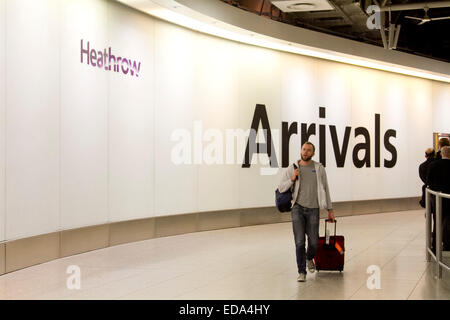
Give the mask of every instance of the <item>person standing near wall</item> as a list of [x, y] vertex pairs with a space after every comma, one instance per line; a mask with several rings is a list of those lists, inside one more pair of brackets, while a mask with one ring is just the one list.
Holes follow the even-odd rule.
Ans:
[[435, 160], [434, 154], [434, 150], [431, 148], [429, 148], [425, 150], [425, 155], [426, 161], [420, 164], [419, 169], [419, 176], [423, 183], [422, 190], [422, 197], [419, 203], [424, 209], [426, 205], [425, 202], [425, 196], [426, 182], [428, 170], [429, 165]]
[[[294, 237], [296, 249], [296, 256], [298, 272], [299, 273], [297, 281], [302, 282], [306, 281], [306, 265], [311, 273], [315, 273], [315, 265], [313, 259], [317, 251], [319, 235], [319, 209], [328, 209], [328, 218], [334, 221], [334, 213], [332, 206], [325, 168], [321, 163], [311, 160], [315, 153], [315, 146], [310, 142], [305, 142], [302, 147], [301, 154], [301, 159], [297, 161], [299, 169], [295, 169], [293, 165], [289, 166], [284, 172], [278, 188], [279, 192], [285, 192], [294, 185], [292, 201], [293, 206], [291, 212]], [[305, 235], [308, 235], [308, 247], [307, 252], [305, 249]]]
[[[432, 162], [429, 167], [427, 178], [427, 185], [434, 191], [450, 194], [450, 146], [445, 146], [441, 148], [442, 159]], [[450, 200], [442, 197], [443, 240], [443, 251], [450, 251]]]

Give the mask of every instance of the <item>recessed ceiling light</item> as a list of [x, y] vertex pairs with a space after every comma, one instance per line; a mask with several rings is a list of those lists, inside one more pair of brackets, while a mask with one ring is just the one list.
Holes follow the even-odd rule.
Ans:
[[322, 11], [335, 10], [333, 6], [328, 2], [331, 0], [289, 0], [275, 1], [273, 0], [270, 2], [284, 12], [299, 12], [318, 11]]
[[287, 8], [293, 10], [304, 10], [313, 9], [317, 6], [315, 4], [309, 3], [296, 3], [294, 4], [288, 5]]

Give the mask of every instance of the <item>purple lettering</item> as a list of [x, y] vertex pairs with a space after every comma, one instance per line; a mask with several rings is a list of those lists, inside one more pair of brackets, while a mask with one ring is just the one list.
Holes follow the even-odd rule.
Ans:
[[103, 58], [104, 56], [104, 62], [105, 70], [108, 70], [108, 55], [106, 49], [104, 49]]
[[90, 64], [89, 57], [89, 40], [87, 43], [87, 49], [83, 49], [83, 39], [81, 39], [81, 63], [83, 63], [83, 54], [86, 54], [87, 58], [87, 62], [88, 66]]
[[109, 72], [111, 69], [111, 60], [115, 61], [114, 62], [114, 64], [116, 63], [116, 59], [114, 55], [111, 54], [111, 47], [109, 47]]
[[[129, 70], [129, 61], [127, 59], [123, 59], [122, 62], [122, 66], [121, 64], [122, 70], [122, 71], [124, 74], [128, 74]], [[126, 65], [126, 71], [124, 68], [124, 62]]]
[[103, 65], [103, 55], [101, 51], [98, 51], [98, 56], [97, 65], [100, 69]]
[[92, 65], [94, 67], [103, 68], [107, 71], [111, 71], [113, 65], [114, 67], [113, 72], [121, 72], [126, 75], [127, 74], [138, 77], [140, 72], [141, 62], [140, 62], [123, 57], [116, 56], [112, 54], [111, 46], [107, 50], [106, 47], [103, 51], [90, 48], [90, 43], [88, 40], [85, 48], [84, 46], [85, 42], [81, 38], [80, 56], [80, 60], [83, 64], [86, 58], [88, 65]]
[[114, 70], [115, 72], [119, 72], [120, 70], [120, 63], [122, 58], [121, 57], [117, 57], [117, 64], [115, 66]]
[[97, 55], [95, 50], [93, 48], [90, 53], [90, 57], [92, 66], [95, 67], [96, 65], [95, 60], [97, 59]]
[[[136, 67], [136, 61], [133, 61], [133, 69], [134, 69], [136, 73], [136, 77], [139, 77], [138, 72], [139, 74], [141, 63], [140, 61]], [[131, 74], [133, 75], [133, 71]]]

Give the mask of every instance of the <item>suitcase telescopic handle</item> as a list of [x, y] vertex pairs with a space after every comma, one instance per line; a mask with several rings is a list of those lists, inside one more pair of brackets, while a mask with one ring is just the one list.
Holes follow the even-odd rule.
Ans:
[[[338, 220], [334, 219], [335, 228], [334, 229], [334, 241], [336, 245], [336, 231], [337, 221]], [[325, 222], [325, 233], [326, 233], [327, 228], [327, 222], [332, 222], [332, 220], [330, 219], [326, 219]], [[325, 236], [327, 235], [325, 234]]]

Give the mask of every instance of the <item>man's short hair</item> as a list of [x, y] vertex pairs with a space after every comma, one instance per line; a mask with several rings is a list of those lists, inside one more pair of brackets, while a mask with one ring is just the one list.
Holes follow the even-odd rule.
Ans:
[[448, 138], [441, 138], [439, 141], [439, 147], [441, 148], [445, 146], [450, 146], [450, 144]]
[[307, 144], [312, 146], [314, 154], [315, 152], [315, 148], [314, 144], [308, 141], [303, 144], [303, 145]]
[[427, 158], [432, 157], [430, 156], [434, 156], [434, 150], [432, 148], [428, 148], [425, 150], [425, 154]]
[[443, 158], [450, 159], [450, 146], [444, 146], [441, 150], [441, 155]]

